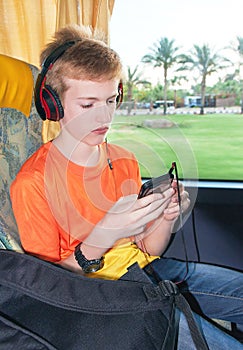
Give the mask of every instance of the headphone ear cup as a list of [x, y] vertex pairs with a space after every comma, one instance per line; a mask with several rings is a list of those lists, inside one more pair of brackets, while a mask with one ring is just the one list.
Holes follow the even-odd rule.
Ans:
[[51, 87], [45, 84], [46, 79], [46, 75], [49, 69], [51, 69], [53, 65], [59, 57], [63, 55], [67, 49], [74, 45], [76, 42], [82, 39], [74, 40], [66, 42], [62, 45], [58, 47], [46, 58], [42, 64], [42, 69], [40, 73], [37, 78], [34, 91], [34, 95], [36, 108], [38, 113], [43, 120], [50, 119], [48, 120], [59, 121], [64, 115], [64, 113], [62, 105], [58, 95]]
[[42, 99], [43, 107], [45, 111], [46, 115], [46, 119], [54, 121], [58, 121], [64, 117], [64, 111], [62, 105], [62, 104], [58, 95], [49, 85], [45, 85], [42, 90]]
[[123, 100], [123, 84], [121, 80], [118, 85], [118, 95], [116, 99], [116, 108], [118, 109], [120, 106]]

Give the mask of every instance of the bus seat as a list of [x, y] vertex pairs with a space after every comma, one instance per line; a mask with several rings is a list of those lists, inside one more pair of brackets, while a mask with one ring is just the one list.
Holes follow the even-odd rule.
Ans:
[[42, 122], [35, 108], [33, 96], [33, 87], [39, 71], [38, 68], [25, 62], [5, 55], [0, 55], [0, 65], [1, 69], [0, 84], [0, 249], [9, 249], [18, 251], [22, 251], [18, 233], [17, 227], [12, 210], [9, 192], [10, 185], [23, 163], [42, 143]]

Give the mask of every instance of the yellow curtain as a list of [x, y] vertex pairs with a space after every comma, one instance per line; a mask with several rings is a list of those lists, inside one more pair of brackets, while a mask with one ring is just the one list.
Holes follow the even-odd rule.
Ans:
[[[46, 43], [50, 41], [54, 32], [59, 29], [69, 24], [82, 24], [91, 26], [94, 30], [98, 29], [103, 31], [109, 39], [109, 24], [113, 9], [115, 0], [0, 0], [0, 53], [25, 61], [39, 67], [39, 55]], [[55, 136], [59, 130], [59, 124], [47, 121], [43, 123], [43, 141], [46, 142]]]
[[50, 38], [55, 30], [56, 22], [56, 0], [44, 0], [40, 1], [30, 0], [0, 0], [0, 53], [28, 62], [38, 67], [39, 65], [39, 55], [40, 51]]
[[39, 66], [39, 54], [44, 46], [51, 38], [54, 32], [62, 27], [72, 23], [79, 24], [90, 25], [94, 29], [101, 29], [105, 34], [109, 35], [109, 24], [113, 9], [115, 0], [0, 0], [0, 53], [14, 57], [37, 66]]

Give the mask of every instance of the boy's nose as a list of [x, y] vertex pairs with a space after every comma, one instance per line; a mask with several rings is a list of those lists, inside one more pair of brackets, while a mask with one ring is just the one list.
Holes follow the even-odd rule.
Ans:
[[97, 113], [97, 117], [96, 117], [98, 122], [101, 123], [110, 123], [112, 120], [114, 112], [114, 110], [110, 108], [106, 105], [103, 105], [99, 107], [96, 112]]

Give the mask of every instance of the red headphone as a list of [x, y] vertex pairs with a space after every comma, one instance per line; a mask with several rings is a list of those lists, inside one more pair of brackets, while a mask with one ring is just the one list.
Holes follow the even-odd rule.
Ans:
[[[43, 120], [47, 120], [58, 121], [64, 117], [64, 112], [62, 104], [58, 95], [55, 90], [50, 87], [52, 86], [45, 84], [46, 80], [46, 75], [48, 71], [53, 65], [58, 58], [63, 55], [65, 51], [80, 40], [76, 40], [67, 42], [55, 49], [44, 61], [42, 65], [42, 69], [40, 73], [37, 78], [34, 91], [34, 95], [36, 108], [38, 113]], [[117, 107], [118, 108], [122, 102], [123, 98], [123, 85], [121, 80], [118, 86]]]

